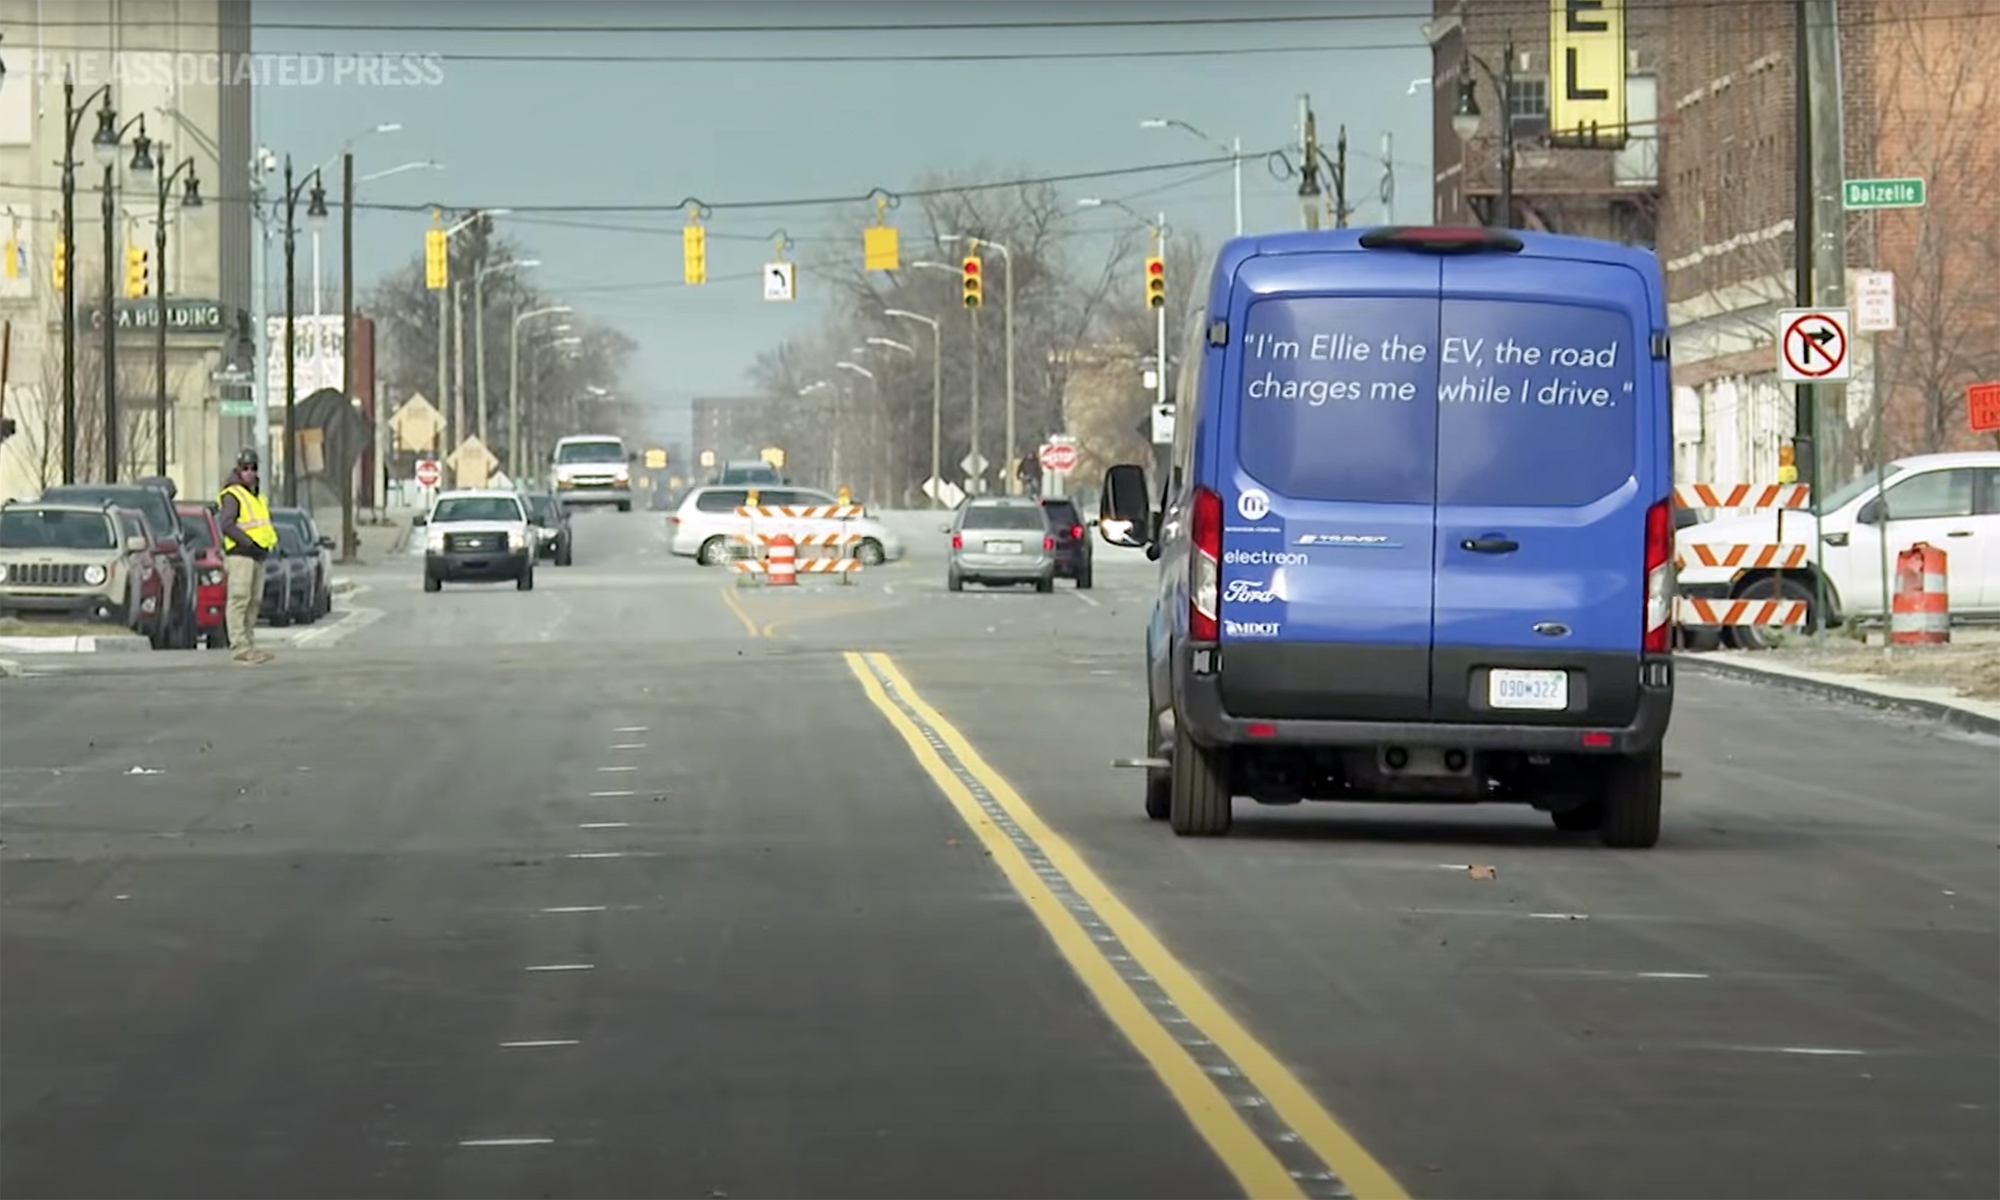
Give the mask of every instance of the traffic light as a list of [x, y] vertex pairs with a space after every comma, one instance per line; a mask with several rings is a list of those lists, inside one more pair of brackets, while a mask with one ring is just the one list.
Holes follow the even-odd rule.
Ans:
[[15, 238], [9, 237], [0, 249], [4, 251], [4, 267], [0, 267], [0, 274], [4, 274], [4, 278], [12, 280], [21, 277], [21, 246]]
[[690, 222], [683, 231], [684, 281], [686, 285], [693, 286], [706, 284], [706, 262], [705, 229], [701, 224]]
[[61, 291], [65, 288], [68, 277], [69, 256], [67, 244], [59, 235], [55, 240], [51, 264], [51, 276], [52, 288], [57, 291]]
[[964, 307], [968, 309], [979, 309], [983, 304], [983, 268], [980, 258], [973, 256], [966, 256], [962, 261], [962, 298]]
[[1159, 256], [1149, 256], [1146, 261], [1146, 294], [1148, 308], [1164, 308], [1166, 303], [1165, 260]]
[[150, 254], [143, 247], [128, 246], [126, 253], [126, 268], [125, 293], [128, 298], [142, 298], [150, 293]]
[[427, 290], [437, 291], [445, 289], [449, 283], [448, 239], [447, 230], [435, 228], [425, 232], [425, 277]]

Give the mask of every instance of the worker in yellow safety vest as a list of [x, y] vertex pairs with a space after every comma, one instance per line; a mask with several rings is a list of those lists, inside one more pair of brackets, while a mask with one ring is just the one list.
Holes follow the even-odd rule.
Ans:
[[230, 649], [236, 662], [253, 663], [269, 662], [273, 656], [255, 647], [255, 630], [264, 590], [264, 561], [279, 543], [268, 505], [259, 492], [259, 457], [254, 449], [243, 449], [218, 499], [217, 521], [223, 540], [227, 586], [225, 616]]

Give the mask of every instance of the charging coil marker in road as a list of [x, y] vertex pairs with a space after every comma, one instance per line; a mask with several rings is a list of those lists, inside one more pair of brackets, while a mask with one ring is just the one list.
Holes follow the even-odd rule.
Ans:
[[844, 657], [861, 686], [992, 856], [1110, 1019], [1148, 1063], [1247, 1196], [1407, 1200], [1407, 1194], [1281, 1063], [1244, 1028], [949, 723], [920, 697], [885, 654], [848, 652]]

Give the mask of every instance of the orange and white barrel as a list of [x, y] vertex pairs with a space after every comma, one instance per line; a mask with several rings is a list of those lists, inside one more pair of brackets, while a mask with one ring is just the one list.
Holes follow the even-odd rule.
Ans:
[[1919, 543], [1898, 555], [1888, 641], [1893, 645], [1931, 645], [1948, 643], [1950, 639], [1947, 557], [1944, 551], [1925, 543]]
[[780, 534], [769, 540], [766, 577], [767, 586], [796, 586], [797, 552], [796, 542], [790, 535]]

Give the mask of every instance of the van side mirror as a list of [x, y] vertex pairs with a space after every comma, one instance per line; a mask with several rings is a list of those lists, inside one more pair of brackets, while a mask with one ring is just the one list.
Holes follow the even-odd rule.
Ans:
[[1152, 543], [1152, 511], [1143, 467], [1133, 464], [1118, 464], [1108, 468], [1100, 497], [1098, 527], [1103, 540], [1113, 545], [1129, 548], [1144, 548]]
[[411, 523], [412, 527], [421, 527], [427, 525], [428, 521], [427, 515], [421, 514], [411, 517]]
[[336, 548], [335, 540], [330, 536], [323, 536], [318, 539], [317, 544], [320, 548], [331, 550]]
[[143, 535], [128, 535], [124, 540], [125, 551], [134, 553], [147, 551], [149, 547], [147, 540]]

